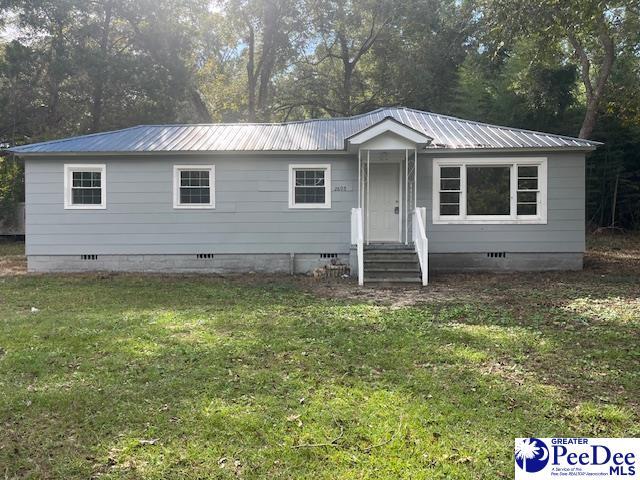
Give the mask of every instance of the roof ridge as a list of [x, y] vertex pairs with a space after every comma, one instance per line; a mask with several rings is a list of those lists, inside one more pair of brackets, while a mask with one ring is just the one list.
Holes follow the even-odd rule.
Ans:
[[[330, 121], [349, 120], [366, 116], [388, 109], [400, 109], [405, 107], [380, 107], [370, 111], [350, 116], [334, 117], [307, 119], [282, 122], [232, 122], [210, 123], [191, 123], [181, 124], [177, 123], [167, 124], [147, 124], [139, 125], [137, 126], [152, 127], [180, 127], [203, 126], [279, 126], [296, 124], [301, 123], [306, 123], [326, 121]], [[430, 112], [422, 112], [426, 114]]]

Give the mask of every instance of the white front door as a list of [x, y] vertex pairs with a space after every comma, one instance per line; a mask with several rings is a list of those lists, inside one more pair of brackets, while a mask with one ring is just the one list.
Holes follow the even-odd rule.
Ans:
[[369, 241], [378, 242], [400, 242], [399, 224], [400, 220], [399, 201], [399, 177], [400, 163], [371, 163], [369, 177], [369, 193], [368, 224]]

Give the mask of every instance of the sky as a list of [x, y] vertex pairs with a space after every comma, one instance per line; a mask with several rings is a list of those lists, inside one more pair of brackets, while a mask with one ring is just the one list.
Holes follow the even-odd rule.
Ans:
[[14, 23], [15, 21], [15, 15], [9, 14], [7, 18], [5, 19], [6, 25], [0, 28], [0, 39], [6, 41], [10, 41], [15, 39], [18, 35], [18, 30]]

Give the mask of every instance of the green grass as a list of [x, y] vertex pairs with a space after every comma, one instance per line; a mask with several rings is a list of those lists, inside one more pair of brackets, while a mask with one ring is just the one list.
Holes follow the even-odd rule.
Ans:
[[[640, 291], [638, 271], [616, 267], [611, 271], [600, 261], [585, 272], [543, 274], [434, 276], [433, 285], [423, 291], [386, 291], [384, 303], [358, 299], [371, 292], [346, 283], [330, 289], [287, 277], [235, 279], [109, 275], [71, 276], [8, 276], [0, 279], [0, 474], [8, 478], [290, 478], [295, 479], [426, 478], [509, 478], [513, 476], [512, 443], [517, 436], [640, 436]], [[340, 298], [328, 298], [334, 289]]]

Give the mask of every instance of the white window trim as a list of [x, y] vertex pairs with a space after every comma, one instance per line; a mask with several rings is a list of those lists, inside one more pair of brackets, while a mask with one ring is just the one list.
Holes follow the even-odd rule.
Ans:
[[[216, 192], [215, 181], [215, 165], [173, 165], [173, 209], [215, 209], [215, 196]], [[184, 204], [180, 203], [180, 172], [189, 170], [209, 171], [210, 202], [206, 204]]]
[[[326, 209], [331, 208], [331, 164], [289, 164], [289, 209]], [[295, 170], [325, 170], [325, 202], [322, 204], [312, 204], [308, 203], [300, 204], [295, 203]]]
[[[498, 225], [505, 224], [547, 224], [547, 157], [511, 157], [497, 158], [434, 158], [433, 165], [433, 183], [432, 188], [433, 224], [482, 224], [487, 225], [494, 224]], [[511, 170], [510, 201], [510, 215], [466, 216], [467, 195], [466, 182], [466, 166], [487, 166], [489, 165], [509, 166]], [[517, 215], [517, 166], [538, 166], [538, 186], [539, 190], [537, 215]], [[455, 216], [449, 215], [440, 215], [439, 195], [440, 191], [440, 167], [460, 166], [460, 215]]]
[[[99, 209], [106, 209], [106, 164], [64, 164], [64, 209], [92, 210]], [[101, 172], [101, 204], [72, 204], [72, 176], [73, 172]]]

